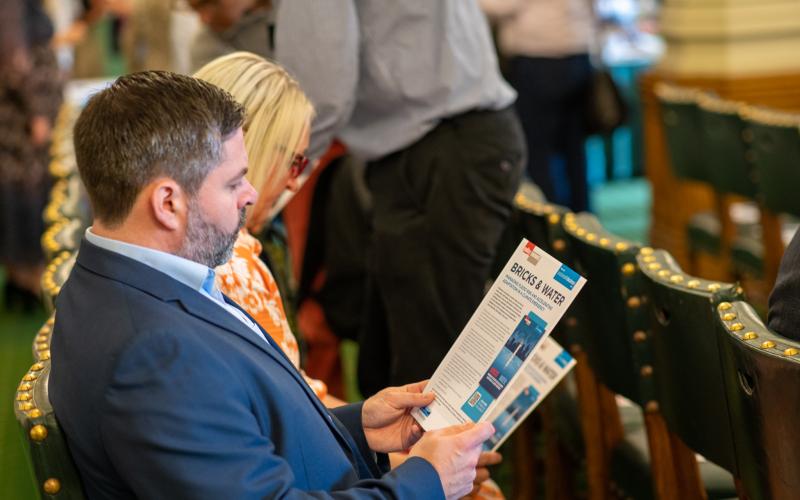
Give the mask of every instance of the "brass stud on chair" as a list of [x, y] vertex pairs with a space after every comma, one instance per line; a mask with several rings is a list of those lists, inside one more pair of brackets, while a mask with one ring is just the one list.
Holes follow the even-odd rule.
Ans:
[[770, 340], [765, 340], [760, 346], [761, 348], [766, 349], [772, 348], [776, 346], [775, 342], [774, 342]]
[[620, 252], [625, 251], [628, 249], [628, 245], [626, 243], [622, 242], [618, 242], [615, 246], [615, 249]]
[[656, 262], [654, 262], [647, 265], [648, 269], [651, 270], [655, 271], [660, 269], [661, 268], [661, 264]]
[[61, 489], [61, 484], [59, 480], [55, 478], [48, 478], [43, 484], [43, 490], [49, 495], [54, 495], [58, 493]]
[[630, 276], [634, 274], [636, 269], [636, 266], [632, 263], [626, 263], [621, 267], [622, 274], [626, 276]]
[[575, 232], [577, 236], [582, 237], [586, 235], [587, 231], [584, 229], [579, 227]]
[[790, 347], [791, 348], [788, 348], [783, 351], [785, 355], [789, 356], [793, 356], [797, 355], [800, 351], [798, 351], [798, 349]]
[[548, 216], [548, 222], [553, 225], [558, 224], [561, 218], [559, 214], [555, 213], [553, 213]]
[[643, 262], [647, 263], [651, 263], [656, 261], [656, 257], [652, 255], [650, 255], [642, 258]]
[[758, 335], [754, 332], [751, 331], [746, 333], [741, 337], [745, 340], [753, 340], [758, 338]]
[[28, 411], [33, 409], [34, 407], [33, 403], [29, 402], [25, 402], [19, 403], [18, 408], [21, 411]]
[[582, 352], [582, 348], [579, 344], [575, 343], [577, 344], [572, 344], [570, 347], [570, 351], [573, 356], [580, 354]]
[[687, 287], [690, 288], [694, 289], [699, 287], [701, 283], [700, 280], [694, 279], [687, 281]]
[[587, 233], [586, 237], [587, 241], [592, 242], [596, 240], [597, 238], [596, 234], [589, 232], [591, 233]]
[[28, 416], [31, 418], [38, 418], [42, 416], [43, 414], [41, 410], [37, 408], [32, 408], [32, 409], [28, 411]]
[[35, 372], [40, 371], [44, 368], [44, 363], [38, 362], [36, 363], [35, 363], [31, 366], [30, 370]]
[[38, 378], [36, 374], [32, 373], [25, 373], [27, 374], [23, 376], [23, 381], [33, 381], [37, 379]]
[[744, 325], [741, 323], [737, 322], [730, 325], [727, 327], [732, 331], [739, 331], [743, 329], [744, 329]]
[[635, 342], [640, 343], [646, 341], [647, 337], [646, 331], [638, 330], [634, 332], [633, 339]]
[[658, 271], [658, 276], [661, 278], [668, 278], [671, 274], [671, 272], [669, 270], [665, 269]]
[[29, 393], [25, 392], [21, 392], [17, 394], [16, 399], [18, 401], [28, 401], [32, 399], [32, 397]]
[[649, 256], [653, 254], [654, 253], [654, 249], [650, 247], [643, 247], [639, 250], [642, 255]]
[[565, 241], [562, 239], [556, 239], [553, 243], [553, 248], [557, 251], [562, 251], [565, 249], [566, 245]]
[[680, 275], [676, 274], [676, 275], [671, 276], [670, 279], [671, 282], [677, 284], [683, 282], [684, 278], [682, 275]]
[[32, 389], [32, 384], [28, 382], [22, 382], [18, 387], [18, 391], [28, 391]]
[[628, 298], [627, 302], [627, 306], [630, 308], [638, 308], [641, 304], [641, 299], [637, 296], [633, 296]]
[[49, 350], [44, 351], [40, 352], [39, 357], [39, 359], [44, 360], [49, 360], [51, 356]]
[[711, 292], [717, 292], [721, 287], [721, 285], [717, 283], [712, 283], [707, 286], [707, 289]]
[[737, 317], [736, 313], [731, 313], [726, 313], [722, 315], [722, 319], [725, 321], [731, 321], [737, 318]]
[[610, 243], [609, 237], [608, 239], [607, 237], [603, 237], [599, 239], [599, 244], [603, 247], [607, 247]]
[[722, 302], [717, 306], [718, 311], [726, 311], [731, 309], [733, 305], [729, 302]]
[[29, 432], [31, 439], [35, 441], [40, 442], [47, 438], [48, 434], [48, 430], [45, 426], [41, 424], [37, 424], [32, 427]]
[[657, 401], [653, 400], [646, 402], [645, 409], [646, 411], [651, 413], [656, 412], [659, 410], [659, 405]]
[[652, 375], [653, 371], [653, 369], [651, 365], [643, 365], [640, 370], [640, 374], [644, 377], [648, 377]]

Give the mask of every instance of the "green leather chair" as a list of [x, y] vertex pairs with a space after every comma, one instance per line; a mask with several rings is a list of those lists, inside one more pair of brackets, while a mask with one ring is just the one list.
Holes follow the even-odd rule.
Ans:
[[716, 328], [735, 446], [736, 462], [745, 493], [750, 500], [786, 500], [800, 498], [800, 442], [795, 431], [795, 419], [800, 413], [800, 403], [796, 383], [800, 378], [800, 342], [788, 339], [768, 329], [750, 305], [742, 301], [730, 301], [724, 296], [716, 296], [715, 300], [716, 312]]
[[52, 316], [37, 334], [34, 344], [34, 354], [35, 362], [23, 377], [15, 396], [14, 407], [15, 415], [22, 429], [28, 448], [40, 494], [45, 499], [62, 499], [79, 500], [85, 498], [80, 479], [53, 411], [48, 395], [48, 382], [50, 371], [50, 354], [49, 349], [53, 320]]
[[[638, 244], [620, 238], [606, 231], [592, 214], [566, 214], [563, 222], [574, 269], [587, 278], [587, 282], [575, 303], [577, 322], [575, 334], [593, 373], [599, 382], [600, 418], [605, 440], [605, 457], [608, 461], [608, 472], [615, 489], [632, 498], [656, 498], [659, 487], [651, 468], [650, 433], [653, 429], [647, 426], [652, 418], [643, 415], [644, 407], [651, 398], [652, 388], [647, 371], [641, 371], [649, 362], [647, 339], [644, 335], [646, 327], [641, 298], [641, 281], [636, 268], [635, 259], [641, 249]], [[615, 393], [623, 396], [635, 404], [617, 408]], [[657, 465], [663, 453], [657, 451], [653, 456]]]
[[698, 89], [679, 86], [661, 82], [653, 88], [660, 106], [662, 125], [667, 146], [670, 166], [676, 177], [680, 179], [711, 183], [701, 146], [701, 126], [698, 104], [698, 98], [701, 93]]
[[750, 148], [754, 175], [757, 180], [759, 201], [762, 207], [762, 237], [755, 242], [744, 238], [737, 238], [733, 246], [733, 262], [742, 272], [764, 277], [769, 289], [774, 282], [784, 248], [800, 224], [797, 219], [800, 215], [800, 137], [798, 130], [800, 126], [800, 115], [746, 106], [739, 110], [752, 136]]
[[[728, 498], [736, 495], [732, 476], [737, 474], [727, 403], [723, 387], [723, 376], [719, 358], [719, 342], [714, 332], [715, 322], [711, 299], [714, 292], [729, 297], [741, 297], [743, 292], [738, 285], [712, 282], [687, 275], [666, 251], [656, 250], [649, 255], [638, 254], [637, 260], [642, 273], [647, 301], [646, 309], [650, 317], [648, 335], [652, 350], [652, 374], [655, 384], [655, 400], [671, 433], [673, 459], [680, 474], [678, 480], [685, 489], [681, 497], [698, 498], [702, 493], [697, 491], [703, 484], [709, 498]], [[686, 447], [709, 460], [699, 464], [699, 478], [693, 453], [687, 453]]]
[[[760, 211], [755, 200], [757, 192], [749, 147], [752, 134], [739, 115], [740, 103], [729, 101], [707, 94], [699, 94], [698, 99], [698, 115], [700, 127], [700, 145], [710, 184], [715, 191], [717, 205], [714, 210], [695, 214], [686, 227], [692, 252], [702, 251], [725, 259], [725, 266], [731, 269], [730, 258], [731, 248], [734, 238], [760, 241]], [[737, 201], [732, 201], [732, 196], [740, 197]]]
[[65, 250], [53, 257], [49, 262], [46, 267], [42, 277], [42, 297], [46, 310], [52, 312], [55, 308], [55, 300], [63, 285], [66, 281], [76, 261], [77, 252]]

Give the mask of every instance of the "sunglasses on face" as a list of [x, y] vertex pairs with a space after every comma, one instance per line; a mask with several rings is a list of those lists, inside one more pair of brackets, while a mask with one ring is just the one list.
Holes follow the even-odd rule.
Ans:
[[309, 162], [309, 158], [301, 154], [296, 154], [292, 162], [290, 169], [290, 178], [294, 179], [299, 177], [303, 172], [306, 168]]

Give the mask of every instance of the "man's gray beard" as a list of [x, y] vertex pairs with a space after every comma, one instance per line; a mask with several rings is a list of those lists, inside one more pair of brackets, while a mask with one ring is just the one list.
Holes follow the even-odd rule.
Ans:
[[238, 227], [232, 233], [228, 234], [220, 230], [215, 226], [204, 219], [202, 210], [194, 200], [190, 204], [188, 222], [184, 241], [177, 255], [190, 260], [203, 264], [212, 269], [229, 261], [232, 256], [235, 242], [238, 236], [239, 231], [244, 225], [246, 217], [245, 207], [241, 209]]

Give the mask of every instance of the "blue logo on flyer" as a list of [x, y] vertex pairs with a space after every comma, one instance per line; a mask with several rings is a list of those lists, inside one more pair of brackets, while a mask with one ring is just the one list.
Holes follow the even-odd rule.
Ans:
[[556, 363], [562, 368], [566, 368], [573, 358], [566, 350], [562, 350], [554, 359]]
[[567, 266], [562, 264], [560, 268], [556, 273], [554, 279], [565, 287], [569, 290], [572, 290], [579, 279], [580, 275], [576, 272], [571, 269]]

